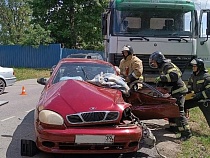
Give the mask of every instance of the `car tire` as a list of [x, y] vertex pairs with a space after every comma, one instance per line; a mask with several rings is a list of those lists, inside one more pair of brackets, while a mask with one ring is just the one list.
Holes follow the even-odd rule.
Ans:
[[31, 140], [29, 140], [21, 139], [21, 156], [27, 156], [32, 157], [38, 153], [38, 149], [35, 142]]
[[3, 94], [5, 89], [6, 85], [4, 81], [5, 80], [0, 79], [0, 95]]

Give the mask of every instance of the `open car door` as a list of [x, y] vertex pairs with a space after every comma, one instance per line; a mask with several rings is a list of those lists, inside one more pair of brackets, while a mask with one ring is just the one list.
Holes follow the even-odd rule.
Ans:
[[142, 120], [150, 119], [154, 119], [173, 118], [180, 117], [178, 105], [176, 103], [176, 99], [171, 97], [166, 89], [159, 87], [155, 88], [148, 84], [144, 83], [143, 84], [143, 88], [137, 91], [131, 91], [131, 93], [129, 97], [125, 98], [125, 101], [133, 105], [131, 107], [133, 114]]

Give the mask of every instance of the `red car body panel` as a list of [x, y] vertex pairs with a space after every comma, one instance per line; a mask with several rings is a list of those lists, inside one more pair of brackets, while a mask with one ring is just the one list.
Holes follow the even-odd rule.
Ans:
[[[141, 119], [165, 118], [174, 117], [177, 115], [178, 109], [177, 105], [175, 104], [176, 100], [170, 97], [162, 98], [151, 96], [147, 88], [137, 92], [132, 92], [130, 97], [123, 96], [120, 90], [97, 86], [85, 81], [74, 80], [70, 79], [61, 81], [53, 84], [53, 80], [62, 64], [70, 63], [93, 63], [111, 66], [116, 73], [115, 67], [109, 63], [101, 60], [79, 59], [67, 58], [69, 59], [62, 59], [54, 69], [41, 94], [39, 102], [35, 111], [35, 123], [36, 143], [38, 148], [43, 151], [53, 153], [84, 153], [88, 154], [95, 153], [97, 154], [102, 153], [123, 153], [134, 152], [139, 149], [139, 142], [142, 137], [142, 129], [139, 125], [126, 123], [123, 119], [125, 109], [130, 107], [135, 115]], [[114, 119], [88, 122], [84, 121], [80, 123], [73, 123], [69, 120], [69, 116], [75, 115], [80, 116], [84, 113], [91, 114], [92, 118], [98, 112], [103, 112], [107, 113], [112, 112], [117, 112], [118, 116]], [[47, 110], [55, 112], [63, 118], [64, 122], [63, 126], [57, 125], [50, 125], [42, 123], [39, 119], [39, 113], [43, 110]], [[108, 144], [104, 143], [76, 143], [76, 137], [82, 136], [81, 135], [90, 137], [99, 136], [105, 136], [114, 135], [114, 141]]]
[[125, 100], [131, 104], [132, 104], [132, 107], [131, 107], [133, 114], [142, 120], [153, 119], [173, 118], [175, 118], [179, 117], [179, 109], [176, 103], [176, 99], [171, 97], [164, 98], [160, 97], [156, 97], [143, 93], [145, 91], [144, 89], [138, 92], [133, 92], [130, 97]]
[[[99, 127], [83, 127], [75, 128], [77, 127], [68, 128], [64, 130], [57, 130], [43, 129], [38, 127], [38, 130], [36, 130], [37, 140], [36, 139], [37, 147], [41, 150], [46, 152], [55, 153], [73, 153], [88, 154], [111, 153], [124, 153], [138, 151], [139, 147], [138, 143], [142, 136], [142, 130], [139, 126], [133, 125], [134, 126], [124, 127], [111, 126]], [[77, 135], [113, 135], [115, 136], [114, 143], [110, 144], [76, 144], [75, 141], [75, 136]], [[42, 144], [46, 144], [49, 142], [53, 142], [54, 146], [50, 148]]]

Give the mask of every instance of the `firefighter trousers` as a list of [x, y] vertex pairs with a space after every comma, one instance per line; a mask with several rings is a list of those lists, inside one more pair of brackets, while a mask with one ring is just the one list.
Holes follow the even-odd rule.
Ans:
[[203, 102], [195, 101], [191, 99], [192, 100], [189, 100], [185, 101], [185, 106], [184, 108], [186, 112], [188, 108], [189, 109], [196, 107], [199, 107], [203, 114], [210, 128], [210, 103], [209, 101], [205, 102]]

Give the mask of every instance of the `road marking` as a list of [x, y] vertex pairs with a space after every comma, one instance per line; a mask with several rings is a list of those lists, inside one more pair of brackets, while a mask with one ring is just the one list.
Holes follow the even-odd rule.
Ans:
[[33, 109], [29, 110], [24, 112], [28, 113], [30, 113], [28, 112], [35, 110]]
[[16, 116], [11, 116], [11, 117], [1, 120], [1, 122], [3, 122], [10, 119], [14, 118]]

